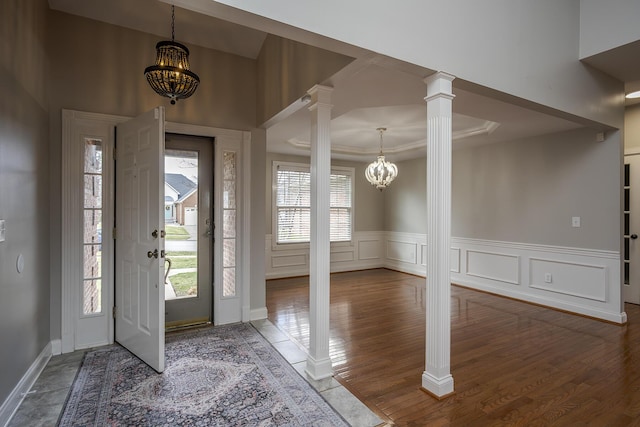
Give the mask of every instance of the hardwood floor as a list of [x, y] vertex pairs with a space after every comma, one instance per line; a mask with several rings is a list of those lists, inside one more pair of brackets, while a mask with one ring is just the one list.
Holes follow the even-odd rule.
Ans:
[[[404, 426], [571, 426], [582, 425], [605, 426], [640, 426], [640, 306], [626, 304], [629, 324], [621, 326], [560, 312], [456, 286], [451, 288], [451, 370], [455, 384], [455, 395], [439, 401], [420, 390], [425, 350], [425, 279], [384, 269], [332, 274], [331, 279], [331, 317], [330, 348], [335, 378], [382, 418], [395, 425]], [[270, 321], [308, 349], [308, 277], [267, 281], [267, 305]]]

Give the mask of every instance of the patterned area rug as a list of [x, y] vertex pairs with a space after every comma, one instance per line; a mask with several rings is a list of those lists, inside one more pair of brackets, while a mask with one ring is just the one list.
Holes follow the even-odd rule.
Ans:
[[122, 347], [114, 346], [89, 352], [85, 356], [59, 421], [60, 426], [342, 426], [348, 425], [327, 403], [250, 324], [237, 324], [166, 336], [166, 368], [164, 374], [158, 374]]

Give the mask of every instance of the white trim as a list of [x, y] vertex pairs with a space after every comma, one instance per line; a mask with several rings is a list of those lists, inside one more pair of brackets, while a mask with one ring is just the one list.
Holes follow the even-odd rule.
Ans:
[[[278, 227], [276, 214], [277, 210], [277, 175], [278, 169], [281, 165], [288, 170], [310, 173], [310, 164], [304, 163], [290, 162], [275, 160], [272, 163], [272, 185], [271, 198], [272, 208], [271, 219], [273, 234], [271, 239], [272, 251], [283, 250], [309, 249], [310, 242], [289, 242], [279, 243], [273, 237], [277, 232]], [[347, 240], [331, 242], [332, 246], [339, 245], [348, 245], [352, 246], [354, 242], [355, 194], [355, 168], [342, 166], [331, 166], [331, 175], [342, 175], [349, 176], [351, 181], [351, 197], [350, 216], [351, 240]]]
[[[113, 343], [113, 320], [110, 309], [113, 305], [113, 292], [109, 292], [113, 284], [113, 241], [112, 237], [113, 215], [104, 215], [113, 210], [113, 150], [115, 138], [114, 126], [127, 118], [94, 113], [88, 113], [62, 109], [62, 179], [61, 268], [62, 297], [61, 304], [61, 352], [66, 353], [81, 348]], [[102, 288], [102, 311], [98, 314], [86, 316], [82, 314], [81, 292], [83, 273], [82, 235], [83, 231], [83, 167], [84, 145], [79, 143], [82, 138], [98, 138], [103, 142], [103, 222], [102, 227], [103, 267], [102, 282], [108, 284]], [[91, 332], [98, 327], [100, 332]], [[96, 339], [87, 339], [88, 334]]]
[[[71, 156], [64, 155], [74, 142], [74, 133], [77, 127], [100, 127], [108, 129], [106, 136], [113, 142], [114, 138], [114, 127], [118, 124], [131, 119], [130, 117], [62, 109], [62, 144], [63, 148], [62, 165], [62, 228], [61, 251], [62, 255], [61, 278], [62, 287], [60, 352], [67, 353], [79, 348], [76, 342], [76, 317], [78, 301], [77, 286], [82, 280], [81, 254], [76, 246], [81, 237], [78, 225], [83, 223], [74, 212], [81, 203], [77, 178], [73, 180], [73, 171], [78, 169], [82, 159], [78, 154]], [[250, 215], [245, 215], [242, 209], [249, 196], [250, 181], [245, 181], [245, 173], [250, 173], [243, 158], [243, 147], [250, 144], [250, 132], [171, 122], [165, 122], [165, 132], [215, 138], [215, 148], [219, 145], [232, 146], [238, 153], [238, 196], [240, 219], [237, 230], [242, 234], [238, 240], [238, 254], [242, 254], [242, 264], [237, 266], [237, 282], [242, 284], [240, 291], [243, 301], [250, 301], [250, 251], [245, 252], [245, 234], [249, 236], [250, 226]], [[113, 319], [109, 312], [113, 306], [113, 278], [104, 291], [103, 310], [108, 320], [107, 339], [99, 339], [90, 346], [113, 343]], [[108, 241], [112, 242], [112, 226], [104, 225], [103, 230], [103, 245]], [[216, 239], [214, 253], [222, 253], [222, 239]], [[248, 307], [240, 307], [237, 314], [238, 320], [242, 318], [242, 310]], [[105, 205], [103, 217], [107, 217], [107, 209], [113, 209]], [[215, 265], [215, 271], [221, 271], [221, 265]], [[114, 196], [113, 191], [109, 196], [111, 202]], [[214, 186], [218, 185], [216, 179]]]
[[50, 341], [40, 353], [0, 407], [0, 426], [7, 426], [27, 394], [30, 390], [46, 366], [52, 355], [52, 344]]
[[251, 271], [251, 195], [251, 134], [246, 131], [243, 135], [242, 154], [243, 158], [242, 171], [243, 175], [242, 180], [242, 201], [241, 210], [243, 226], [241, 237], [242, 241], [241, 279], [242, 299], [242, 311], [241, 318], [243, 322], [251, 321], [250, 292], [251, 284], [253, 281], [253, 275]]
[[626, 148], [624, 151], [624, 156], [635, 155], [636, 155], [640, 154], [640, 147], [635, 147], [631, 148]]

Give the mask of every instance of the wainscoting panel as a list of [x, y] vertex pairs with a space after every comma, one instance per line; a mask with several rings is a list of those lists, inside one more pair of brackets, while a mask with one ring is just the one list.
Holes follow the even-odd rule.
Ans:
[[[383, 251], [384, 233], [380, 232], [355, 232], [351, 243], [342, 242], [331, 245], [331, 271], [335, 272], [359, 270], [383, 267], [385, 259]], [[309, 274], [309, 245], [298, 245], [293, 249], [286, 246], [279, 247], [272, 244], [272, 235], [267, 235], [265, 243], [266, 255], [266, 279], [300, 276]]]
[[530, 286], [537, 289], [569, 295], [581, 298], [585, 298], [603, 302], [607, 301], [608, 276], [607, 267], [600, 265], [590, 265], [535, 258], [530, 258]]
[[519, 285], [520, 270], [519, 265], [519, 256], [515, 255], [475, 250], [467, 250], [467, 257], [466, 274], [470, 276], [508, 283], [510, 284]]
[[358, 246], [359, 260], [380, 260], [382, 255], [382, 239], [378, 238], [371, 240], [358, 240]]
[[408, 242], [391, 240], [387, 240], [386, 251], [386, 255], [387, 259], [396, 261], [409, 263], [416, 264], [417, 250], [417, 244], [413, 242]]
[[277, 255], [271, 257], [271, 264], [273, 268], [292, 267], [307, 266], [307, 254], [292, 254], [290, 255]]
[[460, 238], [452, 238], [453, 246], [461, 248], [461, 264], [466, 267], [466, 271], [452, 272], [451, 278], [452, 282], [464, 286], [597, 318], [619, 323], [626, 322], [626, 316], [620, 305], [621, 289], [620, 256], [619, 252], [573, 248]]
[[[460, 273], [460, 252], [461, 254], [460, 248], [455, 247], [451, 249], [451, 272], [454, 273]], [[425, 261], [425, 265], [426, 267], [426, 263]]]

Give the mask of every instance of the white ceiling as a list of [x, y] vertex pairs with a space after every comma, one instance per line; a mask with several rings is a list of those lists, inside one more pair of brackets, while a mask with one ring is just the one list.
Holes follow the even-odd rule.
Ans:
[[[325, 83], [335, 88], [332, 97], [332, 141], [333, 157], [368, 162], [379, 152], [379, 127], [387, 127], [384, 137], [384, 150], [389, 160], [398, 161], [424, 154], [426, 129], [425, 85], [420, 70], [371, 53], [358, 59]], [[581, 125], [454, 87], [455, 95], [453, 125], [454, 148], [512, 140], [577, 128]], [[169, 39], [171, 35], [171, 6], [163, 0], [49, 0], [50, 8], [61, 11], [156, 35], [161, 39]], [[267, 33], [187, 10], [176, 7], [175, 41], [201, 46], [256, 59]], [[267, 148], [269, 152], [309, 155], [309, 114], [304, 102], [299, 101], [269, 125], [267, 132]], [[640, 84], [640, 42], [590, 58], [586, 62], [626, 82], [629, 90]]]

